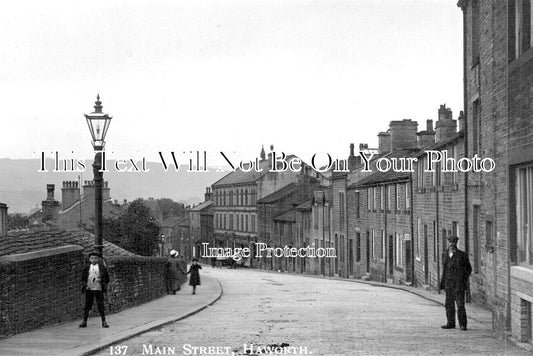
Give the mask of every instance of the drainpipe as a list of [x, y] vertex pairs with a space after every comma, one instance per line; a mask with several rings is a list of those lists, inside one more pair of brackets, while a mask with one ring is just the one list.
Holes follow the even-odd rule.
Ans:
[[[385, 188], [385, 184], [380, 187], [383, 188], [383, 196], [384, 202], [381, 202], [383, 206], [384, 232], [384, 237], [385, 237], [383, 242], [385, 246], [382, 246], [382, 252], [384, 252], [385, 270], [385, 281], [383, 282], [387, 283], [387, 280], [389, 265], [391, 263], [388, 258], [389, 253], [389, 244], [387, 243], [388, 239], [387, 218], [387, 211], [386, 207], [387, 199], [387, 193]], [[392, 275], [391, 278], [393, 279]]]
[[[436, 187], [436, 192], [435, 190], [436, 196], [436, 216], [435, 237], [437, 247], [440, 245], [440, 237], [439, 233], [440, 229], [440, 224], [439, 203], [439, 187]], [[437, 251], [436, 255], [437, 263], [437, 290], [440, 295], [440, 277], [441, 279], [440, 270], [440, 252], [439, 248], [435, 248]], [[430, 282], [430, 287], [431, 285], [431, 280]]]
[[[344, 210], [345, 232], [345, 240], [347, 247], [350, 247], [349, 241], [348, 224], [348, 205], [347, 182], [347, 176], [346, 174], [344, 181], [344, 205], [343, 210]], [[353, 250], [353, 245], [352, 243], [351, 250], [346, 249], [347, 253], [346, 258], [345, 260], [349, 262], [346, 265], [346, 275], [349, 280], [350, 274], [350, 262], [352, 265], [355, 261], [350, 261], [350, 255], [354, 257]]]
[[[467, 94], [468, 90], [467, 75], [467, 48], [466, 44], [467, 34], [467, 18], [465, 9], [463, 7], [463, 74], [464, 108], [465, 114], [464, 137], [464, 157], [468, 157], [469, 150], [468, 147], [468, 119], [467, 121], [468, 113], [468, 101]], [[464, 174], [464, 225], [465, 247], [465, 252], [469, 257], [469, 230], [468, 217], [469, 213], [468, 190], [468, 174], [466, 171]], [[470, 303], [471, 299], [470, 290], [466, 290], [466, 301]]]
[[412, 286], [415, 286], [415, 271], [414, 236], [414, 216], [413, 195], [414, 197], [413, 188], [413, 173], [411, 172], [409, 176], [409, 181], [408, 183], [410, 187], [410, 193], [409, 198], [411, 202], [410, 216], [411, 232], [411, 239], [410, 243], [411, 255], [411, 282]]

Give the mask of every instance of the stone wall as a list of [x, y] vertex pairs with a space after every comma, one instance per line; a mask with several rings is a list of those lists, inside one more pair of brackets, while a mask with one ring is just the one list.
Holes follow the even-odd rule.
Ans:
[[[86, 262], [82, 253], [83, 248], [77, 245], [70, 245], [20, 254], [0, 256], [0, 334], [0, 338], [56, 323], [81, 319], [83, 314], [84, 296], [81, 292], [81, 273]], [[114, 313], [158, 298], [166, 294], [165, 272], [166, 258], [146, 257], [111, 257], [107, 261], [110, 277], [109, 292], [105, 299], [106, 313]], [[95, 305], [92, 315], [98, 315]], [[186, 270], [186, 263], [182, 261], [182, 268]], [[182, 282], [186, 281], [186, 276], [182, 276]]]
[[81, 318], [82, 312], [82, 303], [81, 298], [75, 298], [81, 295], [80, 277], [82, 272], [83, 262], [82, 247], [75, 245], [70, 245], [45, 250], [13, 255], [8, 255], [0, 257], [0, 317], [0, 338], [13, 334], [41, 327], [49, 324]]

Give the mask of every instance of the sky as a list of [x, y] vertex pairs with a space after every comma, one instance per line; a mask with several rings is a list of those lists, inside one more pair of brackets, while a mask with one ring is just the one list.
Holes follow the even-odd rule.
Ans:
[[40, 158], [40, 152], [60, 152], [62, 156], [88, 158], [92, 155], [91, 137], [83, 114], [92, 112], [97, 92], [101, 98], [104, 111], [113, 117], [106, 139], [108, 158], [141, 158], [158, 161], [158, 151], [171, 152], [207, 151], [210, 164], [221, 163], [221, 151], [245, 160], [258, 156], [262, 143], [267, 151], [271, 143], [277, 151], [295, 154], [308, 162], [314, 153], [329, 153], [334, 158], [346, 158], [350, 143], [367, 143], [372, 147], [377, 146], [377, 133], [387, 130], [390, 120], [410, 119], [419, 121], [419, 130], [423, 130], [427, 119], [436, 120], [439, 104], [445, 104], [453, 109], [455, 119], [462, 108], [462, 13], [453, 0], [268, 0], [122, 1], [108, 0], [84, 2], [60, 1], [11, 1], [0, 14], [0, 95], [3, 138], [0, 142], [0, 158]]

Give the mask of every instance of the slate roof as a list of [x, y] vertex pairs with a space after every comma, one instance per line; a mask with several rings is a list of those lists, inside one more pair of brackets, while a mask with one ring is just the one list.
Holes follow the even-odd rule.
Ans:
[[209, 201], [205, 201], [192, 208], [191, 207], [191, 211], [200, 211], [207, 208], [213, 204], [213, 201], [211, 200], [207, 200]]
[[[364, 177], [352, 184], [348, 185], [348, 189], [352, 189], [357, 187], [368, 186], [374, 185], [382, 183], [400, 181], [409, 179], [411, 172], [397, 172], [391, 169], [389, 171], [383, 172], [378, 171], [374, 164], [373, 164], [371, 169], [375, 172]], [[419, 150], [415, 151], [411, 150], [397, 150], [399, 151], [394, 151], [386, 155], [379, 157], [394, 158], [402, 158], [413, 157], [420, 152]]]
[[312, 200], [309, 200], [295, 207], [296, 210], [305, 211], [311, 211], [312, 209]]
[[258, 200], [257, 203], [274, 203], [278, 201], [284, 197], [293, 193], [298, 189], [298, 185], [295, 183], [291, 183], [287, 185], [264, 197]]
[[[216, 182], [212, 185], [213, 187], [227, 185], [241, 184], [254, 183], [260, 178], [269, 173], [272, 168], [270, 158], [263, 161], [259, 161], [259, 165], [258, 169], [263, 169], [258, 173], [255, 168], [248, 172], [245, 172], [239, 169], [238, 168], [235, 172], [231, 172]], [[285, 159], [287, 161], [297, 156], [293, 155], [287, 155]]]
[[458, 140], [463, 137], [464, 137], [464, 133], [465, 132], [461, 131], [456, 133], [448, 138], [437, 142], [431, 145], [426, 147], [413, 156], [418, 157], [419, 157], [425, 154], [427, 150], [438, 150]]
[[274, 218], [275, 221], [291, 222], [295, 222], [296, 220], [296, 211], [294, 210], [290, 210], [286, 212], [279, 215]]
[[268, 160], [263, 161], [259, 161], [259, 169], [262, 169], [262, 171], [258, 172], [254, 169], [249, 172], [245, 172], [239, 169], [234, 172], [230, 172], [230, 173], [223, 177], [212, 185], [213, 187], [217, 186], [237, 184], [241, 184], [252, 183], [256, 181], [263, 176], [267, 174], [270, 170], [270, 160], [266, 159]]
[[[69, 245], [78, 245], [84, 248], [84, 255], [94, 250], [94, 234], [83, 230], [65, 230], [57, 229], [46, 231], [34, 231], [10, 232], [5, 236], [0, 238], [0, 256], [7, 255], [25, 253], [33, 251]], [[103, 244], [104, 257], [118, 257], [139, 256], [105, 240], [104, 239]]]

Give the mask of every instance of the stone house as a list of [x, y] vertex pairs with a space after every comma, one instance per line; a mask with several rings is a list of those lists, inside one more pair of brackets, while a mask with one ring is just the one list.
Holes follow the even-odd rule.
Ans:
[[464, 233], [467, 238], [465, 248], [474, 262], [474, 273], [471, 283], [474, 299], [478, 299], [493, 309], [493, 327], [500, 330], [510, 330], [515, 339], [525, 343], [533, 344], [533, 246], [533, 106], [533, 37], [531, 21], [533, 9], [533, 2], [524, 0], [498, 1], [461, 0], [457, 3], [463, 12], [464, 53], [463, 57], [464, 77], [464, 107], [466, 120], [465, 131], [466, 142], [465, 155], [470, 157], [476, 155], [493, 158], [497, 166], [492, 173], [468, 173], [466, 177], [466, 212], [468, 217]]
[[[296, 183], [302, 173], [320, 181], [325, 181], [326, 178], [303, 163], [301, 172], [294, 172], [290, 170], [284, 170], [277, 173], [274, 168], [280, 169], [279, 165], [273, 164], [275, 152], [271, 145], [271, 152], [267, 157], [263, 149], [259, 157], [256, 169], [238, 169], [228, 174], [212, 185], [214, 237], [216, 245], [220, 247], [246, 247], [253, 248], [253, 243], [262, 239], [267, 241], [270, 236], [260, 236], [259, 232], [257, 204], [259, 200], [292, 183]], [[297, 157], [291, 155], [287, 155], [286, 161]]]

